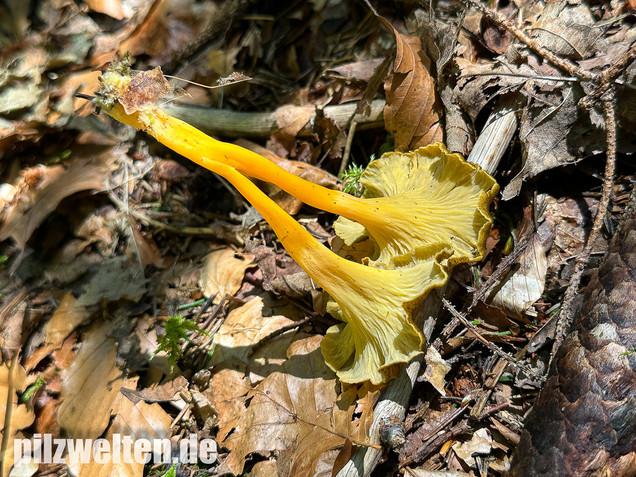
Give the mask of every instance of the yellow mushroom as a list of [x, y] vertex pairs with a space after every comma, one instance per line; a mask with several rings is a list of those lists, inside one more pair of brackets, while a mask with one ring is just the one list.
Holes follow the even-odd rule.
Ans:
[[395, 257], [391, 269], [379, 269], [352, 262], [339, 256], [317, 241], [308, 231], [268, 197], [244, 175], [228, 166], [202, 156], [201, 161], [208, 169], [224, 177], [253, 205], [270, 225], [281, 243], [294, 260], [332, 299], [328, 307], [329, 313], [345, 322], [329, 328], [321, 346], [325, 360], [343, 382], [356, 383], [368, 380], [375, 384], [384, 383], [390, 376], [388, 369], [395, 364], [407, 362], [421, 352], [424, 340], [423, 336], [411, 319], [411, 311], [433, 288], [443, 286], [448, 276], [440, 262], [451, 253], [441, 244], [416, 250], [411, 255]]
[[191, 148], [191, 137], [157, 119], [158, 109], [148, 104], [130, 115], [114, 104], [118, 117], [152, 134], [162, 137], [179, 152], [187, 152], [187, 157], [227, 179], [260, 213], [270, 225], [289, 254], [310, 277], [331, 296], [332, 300], [328, 307], [329, 312], [344, 322], [329, 329], [322, 345], [322, 351], [326, 362], [344, 382], [355, 383], [368, 380], [375, 384], [383, 383], [389, 378], [392, 365], [409, 361], [421, 351], [424, 338], [411, 319], [411, 311], [433, 288], [443, 286], [448, 276], [440, 262], [450, 255], [451, 251], [441, 244], [417, 248], [407, 255], [393, 257], [390, 269], [380, 269], [353, 262], [340, 257], [313, 238], [310, 233], [267, 196], [245, 176], [233, 168], [217, 160], [219, 152], [213, 151], [214, 160], [205, 149]]
[[334, 224], [335, 231], [348, 246], [369, 235], [377, 244], [376, 260], [370, 263], [379, 266], [386, 266], [391, 258], [415, 247], [439, 242], [449, 244], [455, 253], [449, 258], [450, 265], [483, 259], [485, 243], [492, 221], [489, 214], [489, 205], [498, 191], [498, 185], [489, 174], [464, 160], [461, 155], [451, 153], [439, 142], [408, 153], [386, 153], [380, 158], [371, 162], [361, 176], [360, 182], [364, 187], [363, 198], [382, 199], [382, 216], [390, 209], [392, 220], [383, 227], [368, 226], [340, 217]]
[[485, 239], [491, 223], [487, 208], [499, 189], [494, 179], [476, 166], [466, 162], [459, 154], [451, 154], [440, 144], [431, 145], [409, 154], [390, 153], [371, 163], [363, 178], [367, 191], [364, 198], [359, 198], [314, 184], [286, 171], [258, 154], [238, 146], [213, 139], [197, 129], [163, 112], [154, 101], [166, 91], [167, 83], [158, 69], [137, 75], [131, 80], [127, 70], [116, 65], [102, 75], [97, 103], [110, 115], [119, 121], [144, 130], [171, 149], [201, 165], [201, 154], [232, 167], [248, 176], [274, 184], [308, 205], [342, 216], [336, 228], [348, 244], [368, 234], [378, 246], [374, 265], [384, 267], [390, 266], [390, 257], [411, 253], [418, 248], [442, 242], [447, 243], [454, 249], [451, 264], [482, 259]]

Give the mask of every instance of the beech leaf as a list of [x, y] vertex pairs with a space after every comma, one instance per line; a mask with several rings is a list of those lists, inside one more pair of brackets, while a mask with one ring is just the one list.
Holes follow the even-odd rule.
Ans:
[[443, 132], [440, 122], [440, 105], [436, 97], [435, 82], [431, 74], [432, 62], [423, 51], [420, 37], [401, 34], [385, 19], [373, 11], [375, 15], [386, 28], [394, 34], [396, 41], [396, 57], [394, 62], [393, 73], [387, 80], [385, 84], [386, 104], [384, 111], [385, 129], [394, 135], [395, 151], [407, 151], [443, 140]]

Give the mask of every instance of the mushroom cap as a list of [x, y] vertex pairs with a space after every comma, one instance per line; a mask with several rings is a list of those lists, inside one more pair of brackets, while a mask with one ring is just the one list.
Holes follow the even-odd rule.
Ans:
[[450, 152], [439, 142], [408, 153], [391, 152], [370, 163], [361, 177], [360, 183], [365, 187], [364, 198], [376, 199], [379, 219], [376, 224], [364, 226], [343, 217], [338, 218], [334, 225], [336, 233], [348, 246], [368, 236], [376, 242], [377, 252], [370, 262], [374, 266], [387, 267], [393, 257], [406, 254], [419, 247], [437, 243], [449, 244], [454, 253], [449, 259], [449, 265], [482, 260], [485, 250], [485, 243], [492, 221], [489, 214], [489, 206], [500, 188], [491, 176], [476, 165], [466, 162], [460, 154]]
[[[328, 289], [332, 299], [328, 304], [326, 311], [344, 322], [329, 328], [321, 344], [322, 353], [328, 366], [335, 371], [342, 382], [353, 383], [369, 381], [374, 384], [382, 384], [390, 379], [393, 365], [407, 362], [420, 353], [424, 342], [424, 337], [411, 318], [413, 310], [428, 294], [432, 289], [444, 285], [448, 273], [440, 263], [452, 252], [442, 244], [436, 244], [428, 247], [421, 247], [409, 254], [392, 258], [391, 268], [381, 269], [364, 266], [362, 272], [356, 267], [356, 273], [338, 287]], [[341, 281], [345, 274], [339, 273]]]

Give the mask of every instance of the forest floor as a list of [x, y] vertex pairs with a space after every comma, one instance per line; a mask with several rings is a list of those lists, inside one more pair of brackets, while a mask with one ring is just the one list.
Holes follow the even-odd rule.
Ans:
[[[364, 469], [377, 475], [503, 475], [508, 469], [528, 413], [545, 380], [551, 358], [576, 314], [577, 298], [604, 255], [635, 183], [636, 116], [634, 0], [611, 2], [491, 2], [487, 8], [472, 2], [440, 1], [432, 11], [423, 2], [390, 2], [379, 5], [343, 0], [299, 2], [167, 0], [10, 0], [0, 5], [0, 273], [0, 384], [1, 476], [62, 475], [360, 475], [355, 455], [374, 456]], [[493, 221], [482, 261], [456, 265], [446, 287], [430, 294], [419, 313], [428, 324], [424, 362], [409, 379], [405, 370], [393, 384], [343, 384], [325, 362], [319, 348], [328, 328], [340, 322], [326, 312], [326, 295], [286, 252], [268, 224], [227, 181], [183, 158], [148, 135], [116, 122], [92, 103], [104, 65], [130, 54], [134, 73], [160, 67], [171, 83], [169, 94], [158, 100], [166, 110], [220, 139], [254, 150], [294, 173], [328, 188], [361, 194], [360, 171], [387, 151], [409, 151], [438, 141], [489, 170], [501, 188], [491, 207]], [[114, 433], [138, 438], [211, 439], [218, 450], [213, 463], [34, 463], [25, 458], [12, 472], [14, 439], [33, 439], [36, 434], [73, 439], [112, 439]], [[265, 182], [258, 186], [325, 245], [344, 250], [332, 227], [337, 216], [308, 206]], [[395, 403], [392, 418], [378, 417], [378, 402], [387, 402], [387, 392]], [[406, 376], [406, 389], [395, 389]]]

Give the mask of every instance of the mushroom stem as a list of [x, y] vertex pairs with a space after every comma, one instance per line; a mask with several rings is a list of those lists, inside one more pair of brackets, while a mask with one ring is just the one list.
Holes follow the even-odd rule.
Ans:
[[151, 104], [132, 114], [127, 114], [121, 104], [116, 103], [107, 113], [115, 119], [138, 129], [143, 130], [171, 149], [198, 164], [209, 169], [206, 158], [212, 158], [229, 166], [250, 177], [272, 183], [303, 202], [315, 208], [346, 217], [372, 229], [386, 225], [387, 220], [376, 212], [383, 199], [362, 199], [309, 182], [287, 171], [256, 153], [236, 145], [216, 140], [190, 125], [163, 112], [158, 106]]

